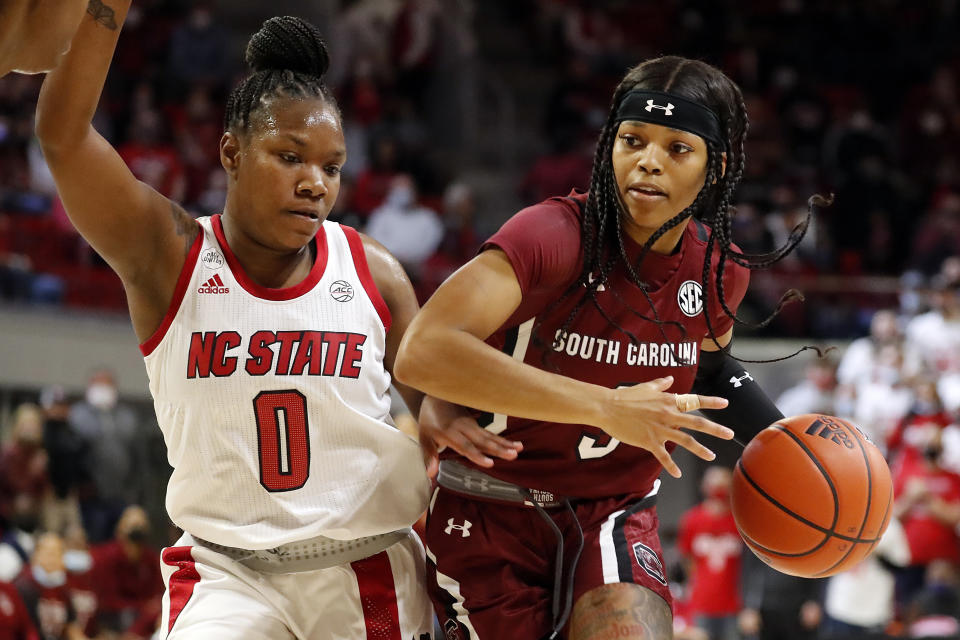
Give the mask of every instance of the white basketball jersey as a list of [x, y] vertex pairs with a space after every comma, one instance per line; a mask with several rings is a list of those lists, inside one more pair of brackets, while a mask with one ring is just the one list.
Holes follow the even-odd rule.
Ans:
[[173, 468], [165, 504], [174, 523], [195, 536], [222, 545], [250, 549], [265, 549], [319, 535], [348, 540], [409, 527], [426, 508], [429, 487], [418, 444], [394, 427], [389, 414], [389, 376], [383, 364], [390, 314], [371, 277], [359, 235], [355, 230], [326, 221], [316, 236], [316, 262], [302, 283], [285, 289], [263, 288], [249, 279], [226, 243], [219, 216], [199, 219], [202, 230], [190, 250], [166, 317], [154, 335], [141, 346], [159, 423]]

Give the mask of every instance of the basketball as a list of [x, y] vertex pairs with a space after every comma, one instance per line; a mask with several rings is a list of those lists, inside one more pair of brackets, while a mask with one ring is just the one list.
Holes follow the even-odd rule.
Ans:
[[747, 546], [766, 564], [786, 574], [811, 578], [826, 577], [849, 569], [865, 558], [875, 546], [888, 525], [892, 510], [892, 486], [890, 472], [881, 452], [856, 426], [842, 419], [829, 415], [806, 414], [783, 419], [762, 431], [749, 442], [735, 468], [732, 491], [732, 508], [737, 527]]

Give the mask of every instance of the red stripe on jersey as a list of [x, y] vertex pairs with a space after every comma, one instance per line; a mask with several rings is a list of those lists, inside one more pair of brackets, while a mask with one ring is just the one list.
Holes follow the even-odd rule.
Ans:
[[368, 296], [373, 303], [380, 317], [386, 332], [390, 329], [392, 318], [388, 307], [377, 288], [370, 271], [362, 241], [358, 232], [349, 226], [340, 225], [348, 241], [356, 270], [363, 286]]
[[386, 552], [381, 552], [362, 560], [351, 563], [351, 567], [356, 575], [368, 640], [402, 640], [399, 619], [397, 599], [390, 561]]
[[196, 569], [189, 545], [180, 547], [170, 547], [163, 550], [162, 555], [162, 560], [165, 565], [180, 567], [170, 576], [167, 587], [170, 604], [168, 632], [170, 633], [178, 617], [192, 596], [195, 586], [200, 580], [200, 576]]
[[165, 315], [160, 325], [149, 338], [139, 346], [144, 358], [153, 352], [162, 340], [170, 326], [182, 302], [198, 259], [203, 243], [204, 230], [200, 227], [197, 235], [189, 251], [178, 278], [173, 295]]
[[224, 287], [224, 284], [222, 280], [219, 275], [220, 274], [214, 274], [213, 278], [217, 286], [222, 287]]
[[260, 285], [250, 279], [229, 246], [224, 233], [221, 220], [221, 214], [212, 215], [212, 225], [216, 238], [237, 281], [247, 292], [259, 298], [274, 301], [294, 299], [310, 291], [319, 281], [324, 273], [328, 257], [327, 241], [324, 229], [322, 225], [314, 238], [316, 250], [315, 260], [310, 272], [300, 283], [287, 288], [269, 288]]

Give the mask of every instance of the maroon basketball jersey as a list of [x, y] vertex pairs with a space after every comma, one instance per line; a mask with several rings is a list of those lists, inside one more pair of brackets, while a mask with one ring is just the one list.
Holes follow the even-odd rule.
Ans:
[[[721, 337], [734, 323], [720, 308], [712, 276], [709, 296], [704, 295], [701, 279], [709, 228], [691, 219], [674, 255], [647, 254], [637, 275], [648, 284], [647, 295], [628, 280], [625, 267], [616, 267], [596, 295], [602, 312], [588, 301], [553, 349], [554, 338], [580, 297], [579, 292], [556, 304], [581, 272], [580, 228], [586, 195], [574, 193], [565, 198], [552, 198], [519, 212], [485, 243], [483, 249], [498, 248], [505, 252], [517, 276], [524, 297], [515, 314], [486, 342], [523, 362], [576, 379], [613, 388], [640, 383], [668, 375], [675, 376], [670, 392], [689, 393], [699, 364], [701, 342], [709, 335], [704, 313], [710, 313], [713, 332]], [[574, 497], [600, 497], [649, 492], [662, 467], [649, 451], [619, 443], [594, 426], [552, 423], [501, 415], [479, 414], [480, 425], [509, 439], [523, 441], [524, 449], [516, 461], [498, 460], [488, 474], [522, 486]], [[724, 278], [724, 295], [730, 309], [735, 311], [745, 293], [750, 271], [728, 261]], [[625, 235], [625, 251], [635, 264], [642, 248]], [[634, 345], [627, 334], [611, 324], [610, 320], [634, 335], [638, 342]], [[714, 247], [713, 270], [720, 262]], [[458, 457], [449, 448], [442, 457]]]

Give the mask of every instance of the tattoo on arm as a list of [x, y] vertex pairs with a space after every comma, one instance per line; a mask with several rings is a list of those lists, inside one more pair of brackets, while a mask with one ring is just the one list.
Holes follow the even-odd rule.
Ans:
[[92, 15], [95, 21], [111, 30], [116, 30], [118, 26], [115, 20], [115, 10], [101, 1], [103, 0], [90, 0], [86, 12]]
[[177, 235], [184, 239], [185, 247], [185, 252], [188, 251], [196, 237], [198, 224], [192, 216], [176, 203], [171, 201], [171, 214]]

